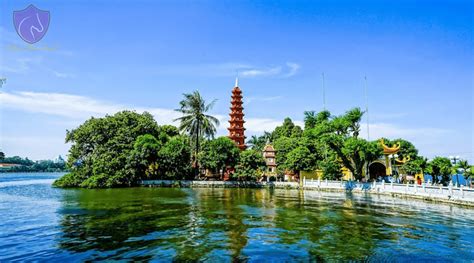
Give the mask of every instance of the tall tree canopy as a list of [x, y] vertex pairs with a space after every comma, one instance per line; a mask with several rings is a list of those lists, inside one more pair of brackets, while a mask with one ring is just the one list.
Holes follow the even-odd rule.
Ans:
[[241, 151], [239, 159], [240, 159], [239, 163], [236, 167], [235, 172], [233, 176], [238, 178], [242, 180], [257, 180], [262, 174], [265, 169], [265, 161], [261, 152], [250, 149], [243, 151]]
[[235, 167], [239, 159], [240, 151], [233, 141], [227, 137], [219, 137], [219, 138], [205, 142], [203, 146], [202, 151], [200, 154], [200, 161], [203, 167], [212, 171], [215, 173], [219, 173], [225, 171], [227, 167]]
[[363, 172], [365, 164], [373, 161], [382, 155], [382, 149], [378, 142], [369, 142], [363, 139], [359, 138], [360, 128], [360, 123], [363, 113], [359, 108], [355, 108], [348, 111], [345, 114], [329, 119], [330, 114], [326, 112], [321, 113], [321, 116], [323, 116], [316, 126], [306, 133], [308, 136], [321, 139], [337, 156], [345, 167], [350, 170], [355, 178], [359, 180], [363, 178]]
[[443, 157], [436, 157], [428, 163], [428, 171], [433, 177], [433, 181], [437, 183], [448, 184], [450, 180], [450, 177], [452, 173], [452, 166], [451, 161], [449, 158]]
[[[145, 171], [157, 161], [161, 148], [176, 135], [176, 129], [158, 126], [150, 113], [139, 114], [131, 111], [123, 111], [103, 118], [91, 118], [77, 128], [66, 132], [66, 142], [72, 144], [69, 151], [68, 162], [71, 172], [55, 182], [55, 186], [70, 187], [106, 187], [129, 186], [134, 185], [146, 175]], [[187, 159], [183, 157], [182, 165], [186, 166]]]

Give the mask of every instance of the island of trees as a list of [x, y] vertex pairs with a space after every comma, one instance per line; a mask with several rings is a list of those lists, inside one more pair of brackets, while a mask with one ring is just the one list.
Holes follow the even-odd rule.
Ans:
[[[260, 136], [252, 136], [247, 143], [250, 147], [242, 152], [229, 137], [214, 137], [219, 121], [207, 113], [212, 109], [214, 102], [207, 104], [197, 91], [189, 94], [185, 94], [178, 110], [184, 115], [178, 119], [179, 127], [168, 125], [158, 125], [151, 114], [146, 112], [142, 114], [131, 111], [124, 111], [101, 118], [91, 118], [75, 129], [66, 132], [66, 142], [72, 143], [66, 164], [71, 171], [53, 183], [59, 187], [75, 187], [100, 188], [133, 186], [146, 179], [202, 179], [204, 173], [214, 174], [221, 179], [226, 172], [231, 180], [259, 180], [266, 168], [261, 149], [270, 142], [276, 150], [277, 174], [282, 174], [290, 171], [297, 174], [302, 171], [322, 170], [325, 179], [338, 179], [342, 177], [341, 168], [345, 167], [351, 171], [356, 180], [361, 180], [367, 163], [374, 161], [382, 155], [382, 148], [378, 141], [368, 141], [360, 137], [360, 123], [364, 113], [358, 108], [354, 108], [339, 116], [333, 116], [329, 111], [313, 112], [304, 112], [304, 127], [297, 126], [288, 117], [274, 131], [266, 132]], [[419, 155], [417, 150], [411, 142], [401, 139], [392, 140], [384, 139], [387, 144], [395, 141], [400, 144], [399, 158], [409, 157], [411, 161], [406, 163], [403, 168], [410, 173], [428, 173], [433, 175], [434, 183], [447, 184], [455, 172], [461, 169], [466, 178], [471, 176], [472, 167], [465, 160], [453, 165], [450, 159], [445, 157], [437, 157], [430, 161]]]

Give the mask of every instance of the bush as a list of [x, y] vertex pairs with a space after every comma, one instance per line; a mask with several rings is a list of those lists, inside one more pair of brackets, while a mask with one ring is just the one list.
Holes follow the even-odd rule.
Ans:
[[74, 173], [68, 173], [56, 180], [55, 181], [53, 184], [53, 186], [58, 187], [69, 188], [73, 187], [77, 187], [81, 184], [82, 180], [82, 178], [73, 174]]

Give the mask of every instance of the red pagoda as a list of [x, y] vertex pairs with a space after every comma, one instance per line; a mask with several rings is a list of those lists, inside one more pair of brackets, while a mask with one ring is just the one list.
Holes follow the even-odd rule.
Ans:
[[242, 96], [242, 92], [238, 86], [238, 79], [236, 79], [235, 86], [232, 91], [230, 113], [230, 121], [229, 119], [230, 127], [228, 128], [229, 132], [229, 138], [233, 140], [238, 147], [242, 150], [246, 149], [244, 131], [245, 131], [244, 124], [244, 120]]

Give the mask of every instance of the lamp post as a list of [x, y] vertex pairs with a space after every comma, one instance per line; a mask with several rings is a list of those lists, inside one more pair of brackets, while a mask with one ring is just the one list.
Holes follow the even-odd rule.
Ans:
[[[460, 156], [449, 156], [449, 158], [454, 166], [456, 166], [457, 162], [460, 161]], [[460, 175], [456, 174], [456, 183], [458, 187], [459, 185], [459, 176]]]
[[[395, 164], [395, 159], [399, 158], [398, 157], [398, 154], [390, 154], [389, 156], [390, 160], [391, 170], [391, 174], [392, 178], [395, 178], [395, 172], [394, 174], [395, 170], [394, 172]], [[398, 179], [398, 174], [397, 172], [396, 181], [398, 181], [399, 177]]]

